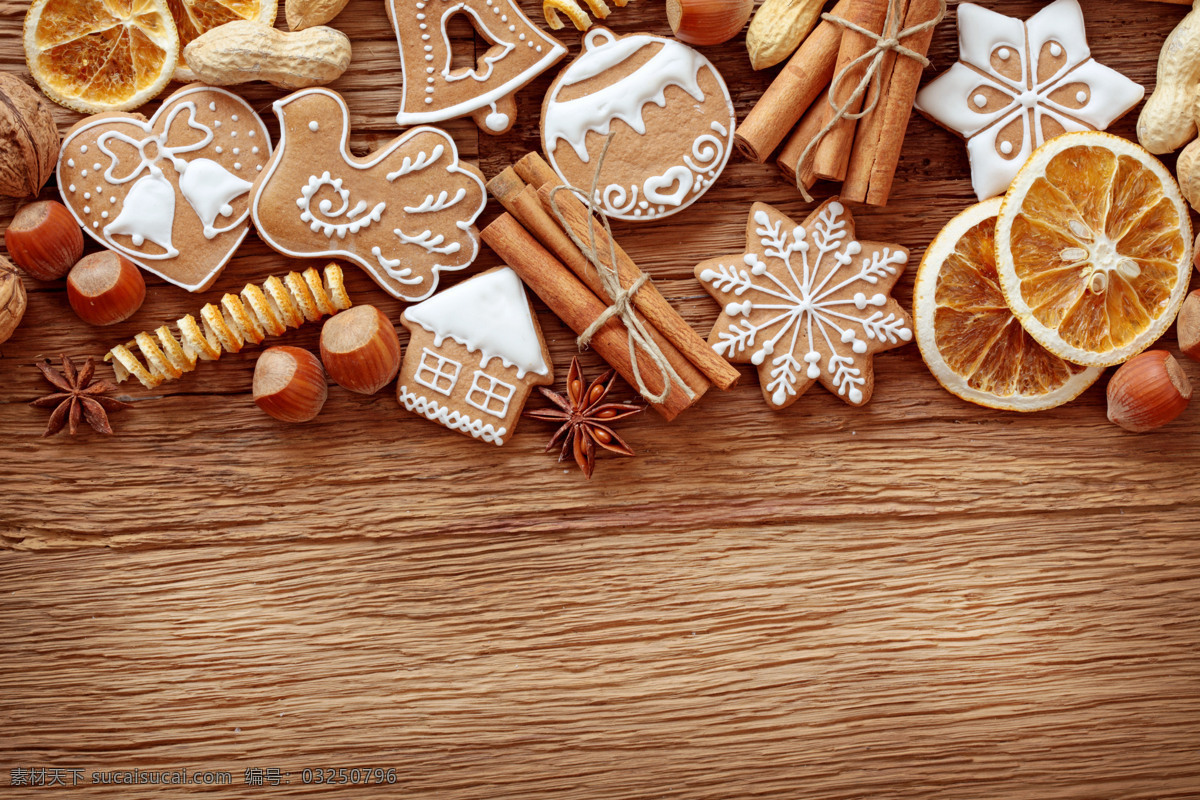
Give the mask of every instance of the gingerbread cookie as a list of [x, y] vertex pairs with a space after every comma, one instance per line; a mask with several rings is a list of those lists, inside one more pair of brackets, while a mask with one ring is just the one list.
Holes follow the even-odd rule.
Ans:
[[547, 346], [520, 279], [510, 267], [498, 267], [474, 277], [405, 310], [400, 321], [412, 333], [398, 378], [397, 399], [403, 407], [449, 428], [501, 446], [511, 433], [533, 386], [552, 384], [553, 372]]
[[62, 144], [56, 178], [64, 202], [86, 232], [108, 248], [121, 253], [142, 268], [188, 290], [202, 291], [211, 285], [248, 232], [249, 192], [273, 152], [265, 126], [253, 109], [235, 94], [195, 83], [172, 94], [148, 122], [141, 114], [107, 113], [86, 118], [73, 127]]
[[[725, 82], [710, 61], [695, 50], [675, 40], [642, 33], [618, 37], [604, 27], [594, 27], [584, 38], [584, 52], [557, 77], [546, 97], [542, 113], [542, 142], [548, 160], [565, 183], [588, 192], [596, 184], [595, 204], [609, 216], [629, 220], [650, 220], [675, 214], [699, 198], [718, 177], [728, 160], [735, 124], [733, 107]], [[610, 133], [613, 137], [604, 158], [602, 173], [596, 182], [597, 163]]]
[[1092, 59], [1086, 37], [1083, 14], [1078, 0], [1057, 0], [1024, 22], [966, 2], [958, 6], [960, 61], [920, 91], [915, 106], [931, 120], [966, 138], [972, 170], [972, 184], [980, 201], [1004, 192], [1034, 149], [1055, 136], [1072, 131], [1103, 130], [1142, 101], [1144, 88]]
[[[515, 120], [516, 106], [512, 95], [559, 60], [567, 48], [532, 24], [513, 0], [388, 0], [385, 7], [398, 40], [403, 74], [403, 94], [396, 120], [402, 126], [437, 122], [468, 115], [487, 133], [500, 134], [510, 130]], [[452, 49], [447, 28], [449, 18], [461, 12], [472, 22], [476, 32], [490, 47], [478, 58], [475, 68], [451, 68]]]
[[695, 275], [723, 309], [709, 337], [709, 345], [733, 363], [751, 363], [757, 366], [763, 394], [771, 409], [782, 409], [792, 404], [817, 380], [849, 404], [859, 406], [871, 399], [874, 383], [872, 360], [874, 353], [903, 345], [913, 339], [911, 318], [889, 294], [908, 262], [909, 254], [904, 247], [856, 241], [852, 216], [836, 197], [820, 205], [799, 227], [779, 210], [760, 202], [753, 205], [747, 227], [747, 252], [698, 264]]
[[348, 153], [349, 112], [341, 96], [327, 89], [315, 88], [299, 91], [273, 103], [281, 125], [279, 145], [255, 187], [250, 213], [262, 241], [285, 255], [301, 258], [345, 258], [361, 265], [384, 290], [403, 300], [423, 300], [436, 290], [440, 271], [461, 269], [472, 263], [478, 251], [478, 233], [472, 225], [487, 203], [482, 177], [472, 165], [460, 163], [453, 139], [443, 131], [428, 127], [415, 128], [364, 158]]

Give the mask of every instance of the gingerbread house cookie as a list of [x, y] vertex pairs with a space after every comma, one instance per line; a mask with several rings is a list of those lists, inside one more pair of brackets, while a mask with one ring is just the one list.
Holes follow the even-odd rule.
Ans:
[[533, 386], [552, 384], [554, 376], [546, 344], [520, 279], [509, 267], [501, 267], [484, 272], [405, 310], [400, 321], [412, 333], [399, 375], [397, 394], [401, 406], [448, 428], [500, 446], [511, 435]]

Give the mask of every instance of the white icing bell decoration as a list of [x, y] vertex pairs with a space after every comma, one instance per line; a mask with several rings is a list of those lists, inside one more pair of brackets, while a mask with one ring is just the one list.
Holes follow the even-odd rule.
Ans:
[[232, 201], [249, 192], [253, 184], [232, 174], [219, 164], [207, 158], [200, 158], [181, 166], [179, 185], [181, 193], [203, 223], [205, 237], [210, 239], [235, 227], [231, 225], [220, 229], [214, 227], [218, 215], [228, 219], [233, 213]]
[[219, 88], [194, 83], [173, 93], [149, 120], [137, 114], [99, 114], [79, 122], [63, 140], [57, 170], [59, 194], [83, 229], [105, 247], [122, 254], [139, 267], [191, 292], [209, 288], [249, 231], [249, 193], [273, 150], [268, 131], [252, 108], [238, 96]]
[[142, 177], [132, 186], [118, 215], [113, 221], [104, 227], [105, 236], [124, 235], [130, 236], [133, 246], [140, 247], [148, 240], [164, 249], [164, 255], [152, 254], [156, 258], [173, 258], [180, 253], [172, 244], [172, 233], [175, 210], [175, 190], [159, 169], [154, 168], [149, 175]]

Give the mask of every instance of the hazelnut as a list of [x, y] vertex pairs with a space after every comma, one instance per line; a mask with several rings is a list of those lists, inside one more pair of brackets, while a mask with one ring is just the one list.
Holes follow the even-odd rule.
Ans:
[[71, 269], [66, 281], [68, 301], [75, 312], [84, 322], [102, 327], [126, 320], [140, 308], [145, 298], [146, 286], [139, 270], [131, 261], [113, 251], [103, 251], [87, 255]]
[[754, 7], [754, 0], [666, 0], [666, 9], [669, 24], [676, 38], [689, 44], [701, 46], [720, 44], [731, 39], [739, 33], [749, 20]]
[[19, 325], [23, 317], [27, 303], [27, 293], [19, 273], [6, 259], [0, 256], [0, 343], [7, 341]]
[[1137, 356], [1125, 363], [1113, 374], [1108, 386], [1108, 419], [1128, 431], [1138, 433], [1156, 429], [1176, 419], [1188, 405], [1193, 390], [1180, 364], [1166, 350], [1151, 350]]
[[49, 281], [64, 277], [82, 256], [84, 243], [81, 229], [70, 211], [62, 204], [55, 201], [38, 201], [22, 207], [14, 217], [4, 236], [5, 245], [13, 261], [35, 279]]
[[324, 370], [319, 360], [307, 350], [290, 346], [277, 346], [266, 349], [258, 358], [254, 372], [252, 392], [255, 404], [270, 416], [283, 422], [296, 423], [306, 422], [316, 417], [322, 409], [327, 397], [327, 387]]
[[37, 196], [56, 168], [60, 144], [59, 134], [49, 105], [36, 90], [11, 73], [0, 73], [0, 195], [21, 198]]
[[321, 360], [330, 378], [346, 389], [363, 394], [374, 394], [393, 380], [398, 373], [401, 361], [401, 347], [395, 327], [379, 309], [369, 305], [361, 305], [339, 313], [324, 323], [320, 339]]

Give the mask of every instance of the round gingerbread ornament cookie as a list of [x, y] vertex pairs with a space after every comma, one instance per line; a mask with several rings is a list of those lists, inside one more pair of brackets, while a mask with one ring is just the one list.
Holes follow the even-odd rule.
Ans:
[[[678, 41], [648, 34], [617, 36], [604, 27], [595, 27], [584, 37], [582, 54], [555, 79], [542, 107], [542, 145], [549, 161], [564, 182], [587, 192], [596, 185], [594, 203], [610, 217], [628, 220], [652, 220], [675, 214], [699, 198], [720, 175], [729, 157], [735, 124], [734, 110], [725, 82], [707, 57]], [[597, 166], [610, 134], [611, 140], [598, 177]]]

